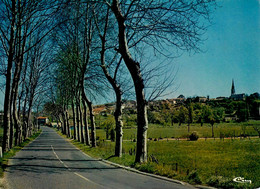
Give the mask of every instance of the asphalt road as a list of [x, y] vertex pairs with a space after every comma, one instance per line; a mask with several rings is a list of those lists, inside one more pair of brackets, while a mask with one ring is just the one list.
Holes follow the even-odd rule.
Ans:
[[157, 189], [170, 188], [180, 189], [185, 188], [190, 188], [190, 186], [185, 186], [171, 182], [148, 176], [142, 175], [109, 165], [99, 160], [94, 159], [86, 155], [56, 133], [53, 129], [46, 127], [42, 127], [43, 131], [41, 135], [13, 157], [10, 161], [5, 177], [7, 181], [9, 188], [18, 189], [49, 189], [53, 188], [68, 189], [79, 189], [83, 188], [90, 189], [94, 188], [97, 189], [127, 189], [129, 188], [146, 189], [159, 188]]

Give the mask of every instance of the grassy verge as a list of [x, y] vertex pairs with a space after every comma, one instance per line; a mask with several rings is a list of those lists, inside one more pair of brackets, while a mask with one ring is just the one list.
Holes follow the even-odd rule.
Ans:
[[41, 131], [41, 130], [39, 131], [32, 136], [28, 138], [23, 142], [22, 142], [20, 146], [15, 146], [10, 150], [8, 152], [4, 153], [2, 158], [0, 160], [0, 177], [3, 177], [4, 172], [6, 168], [8, 165], [8, 160], [14, 156], [15, 156], [16, 153], [20, 151], [23, 147], [27, 145], [36, 138], [40, 135]]
[[[192, 184], [200, 184], [209, 185], [222, 188], [256, 188], [260, 186], [260, 159], [259, 161], [260, 153], [259, 149], [260, 145], [260, 139], [256, 138], [248, 139], [219, 140], [219, 139], [214, 140], [184, 141], [148, 141], [148, 155], [149, 153], [148, 163], [144, 164], [135, 164], [135, 142], [127, 141], [123, 141], [123, 154], [122, 158], [114, 157], [114, 142], [104, 140], [98, 141], [98, 147], [94, 148], [88, 147], [76, 141], [72, 141], [73, 144], [92, 157], [105, 159], [117, 163], [127, 166], [134, 167], [142, 171], [160, 175], [188, 182]], [[253, 184], [238, 184], [232, 181], [236, 177], [243, 177], [247, 180], [251, 180]]]

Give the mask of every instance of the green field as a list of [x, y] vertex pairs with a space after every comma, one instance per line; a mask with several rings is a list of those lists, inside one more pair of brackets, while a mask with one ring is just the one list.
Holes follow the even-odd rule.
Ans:
[[114, 143], [109, 141], [99, 142], [99, 148], [90, 148], [76, 142], [74, 143], [80, 146], [87, 153], [95, 157], [105, 159], [128, 166], [134, 166], [140, 170], [157, 174], [189, 182], [188, 175], [195, 170], [203, 184], [207, 184], [209, 180], [217, 176], [221, 176], [225, 181], [224, 185], [228, 185], [234, 177], [243, 177], [248, 180], [252, 180], [252, 184], [247, 186], [250, 188], [260, 187], [260, 149], [260, 139], [255, 138], [253, 139], [246, 139], [224, 140], [216, 139], [194, 141], [149, 141], [148, 145], [149, 163], [142, 165], [134, 165], [134, 157], [135, 142], [127, 141], [123, 142], [123, 150], [124, 154], [122, 158], [113, 157]]
[[[124, 129], [123, 156], [122, 158], [113, 157], [114, 153], [114, 142], [105, 140], [105, 130], [101, 129], [97, 129], [97, 135], [100, 139], [98, 142], [98, 148], [90, 148], [75, 142], [80, 147], [89, 154], [95, 157], [100, 158], [107, 159], [111, 161], [129, 166], [135, 167], [140, 170], [157, 174], [193, 183], [209, 184], [217, 187], [226, 188], [234, 187], [237, 188], [255, 188], [260, 186], [260, 140], [257, 133], [252, 126], [260, 126], [260, 121], [251, 121], [243, 123], [222, 123], [214, 125], [215, 138], [202, 139], [197, 141], [177, 140], [171, 140], [172, 137], [177, 138], [187, 137], [188, 132], [187, 125], [178, 126], [177, 125], [165, 127], [157, 125], [149, 125], [148, 134], [148, 138], [153, 139], [148, 141], [148, 154], [149, 160], [147, 164], [134, 164], [135, 152], [135, 147], [136, 143], [132, 141], [136, 135], [136, 128]], [[205, 123], [202, 127], [198, 124], [193, 124], [190, 128], [190, 132], [195, 131], [202, 137], [211, 137], [211, 127]], [[248, 180], [252, 181], [252, 185], [236, 184], [231, 180], [236, 177], [243, 177]], [[220, 133], [224, 136], [230, 139], [219, 139]], [[164, 140], [154, 141], [155, 138], [169, 138]], [[244, 135], [251, 136], [246, 138], [237, 136]], [[191, 175], [195, 172], [195, 177], [200, 179], [194, 179]]]
[[[214, 136], [218, 138], [219, 138], [221, 134], [225, 137], [237, 137], [241, 135], [254, 136], [258, 136], [257, 130], [256, 132], [252, 126], [256, 126], [260, 127], [260, 121], [248, 121], [250, 122], [236, 123], [216, 123], [214, 126]], [[164, 126], [152, 124], [149, 124], [148, 133], [148, 138], [186, 138], [189, 133], [188, 132], [188, 128], [187, 124], [183, 124], [179, 127], [177, 123], [172, 126]], [[212, 137], [212, 127], [208, 124], [205, 123], [202, 127], [200, 124], [192, 124], [190, 127], [190, 132], [196, 131], [198, 133], [199, 137], [205, 138], [206, 137]], [[123, 139], [126, 140], [132, 140], [132, 139], [136, 138], [136, 134], [137, 130], [136, 128], [132, 128], [130, 129], [123, 129], [124, 133]], [[105, 139], [106, 135], [105, 130], [103, 129], [98, 129], [97, 134], [101, 139]]]

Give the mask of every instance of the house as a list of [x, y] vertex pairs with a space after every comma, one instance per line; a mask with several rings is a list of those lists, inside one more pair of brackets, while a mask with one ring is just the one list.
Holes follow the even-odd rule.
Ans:
[[39, 125], [46, 125], [50, 122], [49, 121], [48, 117], [37, 117], [38, 126]]
[[196, 98], [195, 96], [194, 102], [202, 102], [203, 103], [207, 101], [209, 99], [207, 97], [201, 96], [197, 96]]

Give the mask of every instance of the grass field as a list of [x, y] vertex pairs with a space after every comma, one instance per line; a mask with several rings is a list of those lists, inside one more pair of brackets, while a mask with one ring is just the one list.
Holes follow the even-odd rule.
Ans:
[[[148, 141], [148, 153], [149, 159], [148, 163], [140, 165], [134, 163], [135, 153], [135, 147], [136, 143], [132, 142], [136, 135], [136, 129], [124, 129], [123, 158], [114, 157], [114, 142], [105, 140], [105, 131], [101, 129], [97, 129], [97, 135], [101, 140], [98, 141], [98, 148], [89, 148], [77, 142], [73, 142], [87, 153], [95, 157], [100, 158], [107, 159], [111, 161], [129, 166], [135, 167], [140, 170], [165, 176], [193, 183], [201, 183], [223, 188], [256, 188], [260, 186], [260, 139], [255, 137], [242, 138], [238, 137], [242, 134], [249, 136], [258, 136], [258, 134], [253, 128], [253, 126], [260, 126], [260, 121], [252, 121], [243, 123], [222, 123], [214, 125], [215, 139], [211, 138], [211, 127], [205, 123], [202, 127], [198, 124], [193, 124], [190, 128], [190, 132], [195, 131], [202, 137], [210, 137], [206, 140], [191, 141], [183, 140], [161, 140], [157, 141], [151, 140]], [[182, 124], [181, 128], [177, 125], [165, 127], [157, 125], [149, 125], [148, 134], [148, 138], [179, 138], [186, 137], [188, 133], [187, 125]], [[248, 180], [252, 181], [252, 185], [246, 184], [236, 184], [231, 180], [236, 177], [243, 177]], [[226, 137], [236, 136], [238, 138], [220, 140], [220, 133]]]
[[[232, 137], [236, 136], [237, 137], [243, 134], [250, 136], [258, 136], [258, 133], [254, 130], [253, 126], [259, 126], [260, 128], [260, 121], [248, 121], [250, 122], [236, 123], [216, 123], [214, 126], [214, 136], [218, 138], [219, 138], [221, 134], [226, 137]], [[152, 124], [149, 124], [148, 134], [148, 138], [186, 138], [189, 133], [188, 132], [188, 128], [187, 124], [183, 124], [179, 127], [177, 123], [172, 126], [164, 126]], [[190, 132], [195, 131], [198, 133], [199, 137], [205, 138], [206, 137], [212, 137], [212, 128], [209, 124], [205, 123], [202, 127], [198, 124], [192, 124], [190, 127]], [[136, 128], [132, 128], [130, 129], [123, 129], [124, 133], [123, 139], [126, 140], [131, 140], [135, 138], [136, 138], [136, 134], [137, 130]], [[105, 130], [101, 129], [97, 129], [97, 134], [101, 139], [105, 139], [106, 135]]]
[[[202, 140], [198, 141], [149, 141], [148, 145], [149, 163], [142, 165], [134, 165], [134, 155], [135, 143], [130, 141], [125, 141], [123, 144], [123, 151], [124, 153], [122, 158], [113, 157], [114, 143], [109, 141], [104, 141], [100, 143], [98, 148], [89, 148], [77, 142], [73, 142], [78, 145], [87, 153], [93, 156], [105, 159], [128, 166], [134, 166], [140, 170], [190, 182], [194, 182], [187, 177], [196, 169], [197, 176], [202, 183], [205, 184], [209, 183], [213, 178], [221, 178], [223, 182], [227, 182], [221, 186], [229, 188], [233, 178], [238, 177], [243, 177], [248, 180], [252, 180], [252, 184], [247, 186], [249, 188], [255, 188], [260, 186], [260, 149], [260, 139], [255, 138], [253, 139], [237, 139], [233, 140], [229, 139], [224, 141], [219, 139], [214, 140], [212, 139], [206, 141]], [[240, 186], [241, 188], [245, 188], [245, 185]]]
[[[178, 140], [169, 140], [172, 138], [186, 138], [188, 134], [188, 128], [186, 123], [179, 127], [178, 125], [171, 126], [149, 125], [148, 134], [148, 138], [153, 139], [148, 141], [148, 163], [144, 164], [134, 164], [136, 143], [132, 141], [136, 138], [136, 128], [124, 129], [123, 155], [122, 158], [114, 157], [114, 142], [105, 140], [105, 130], [101, 129], [97, 129], [98, 144], [98, 148], [91, 148], [73, 140], [73, 143], [90, 155], [97, 158], [101, 158], [125, 165], [134, 167], [140, 170], [192, 183], [200, 183], [222, 188], [255, 188], [260, 187], [260, 139], [257, 137], [252, 137], [242, 138], [237, 136], [243, 135], [252, 136], [258, 136], [258, 133], [254, 130], [253, 126], [260, 127], [260, 121], [252, 121], [241, 123], [222, 123], [214, 125], [214, 129], [215, 139], [211, 138], [211, 125], [205, 124], [202, 127], [198, 124], [192, 124], [189, 132], [196, 131], [202, 139], [208, 136], [208, 140], [204, 139], [196, 141]], [[236, 184], [231, 180], [236, 177], [243, 177], [247, 180], [251, 180], [253, 184]], [[232, 137], [236, 135], [237, 138], [227, 139], [219, 139], [221, 132], [224, 137]], [[156, 138], [169, 138], [164, 140], [153, 140]]]

